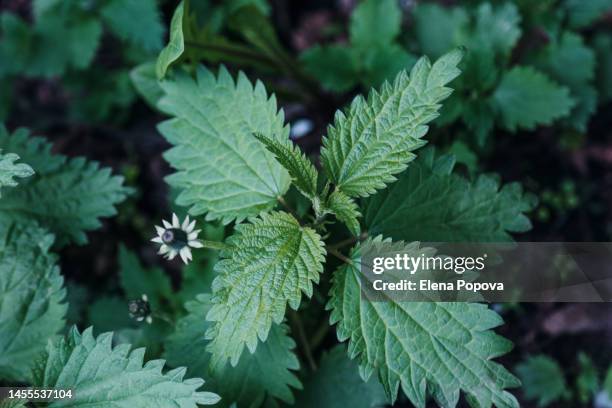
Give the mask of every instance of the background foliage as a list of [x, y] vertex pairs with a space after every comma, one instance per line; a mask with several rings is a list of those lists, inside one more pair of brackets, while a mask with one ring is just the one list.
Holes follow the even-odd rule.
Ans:
[[[612, 361], [610, 308], [604, 305], [574, 304], [374, 304], [361, 300], [355, 266], [361, 240], [448, 241], [502, 240], [609, 241], [612, 235], [612, 9], [611, 0], [403, 1], [299, 1], [5, 0], [0, 3], [0, 145], [0, 384], [87, 387], [87, 399], [105, 404], [112, 395], [129, 406], [193, 406], [218, 402], [219, 406], [421, 406], [612, 406]], [[164, 261], [150, 242], [156, 225], [172, 212], [194, 215], [205, 239], [226, 243], [223, 250], [198, 249], [190, 265]], [[130, 318], [127, 302], [147, 294], [152, 324]], [[129, 380], [139, 387], [122, 387]]]

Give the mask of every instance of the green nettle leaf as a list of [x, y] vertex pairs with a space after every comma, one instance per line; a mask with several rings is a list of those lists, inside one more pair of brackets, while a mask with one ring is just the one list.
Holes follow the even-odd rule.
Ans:
[[[434, 3], [418, 3], [414, 10], [414, 27], [416, 37], [423, 53], [433, 58], [437, 58], [450, 50], [460, 42], [460, 39], [467, 28], [469, 21], [468, 15], [464, 8], [458, 7], [447, 8]], [[439, 28], [444, 26], [444, 30]]]
[[422, 138], [429, 128], [426, 124], [438, 116], [439, 103], [450, 95], [451, 89], [444, 86], [461, 73], [456, 67], [464, 53], [460, 50], [455, 50], [442, 57], [432, 65], [425, 56], [415, 64], [409, 76], [405, 71], [400, 72], [392, 84], [383, 83], [380, 92], [373, 90], [366, 101], [361, 95], [355, 98], [345, 113], [339, 111], [336, 115], [333, 125], [328, 128], [328, 136], [324, 137], [321, 155], [323, 167], [326, 173], [339, 190], [350, 196], [367, 196], [384, 187], [395, 179], [394, 175], [404, 170], [416, 156], [411, 152], [427, 143]]
[[395, 0], [363, 0], [351, 15], [350, 30], [351, 45], [362, 48], [377, 47], [385, 46], [392, 42], [399, 33], [401, 24], [401, 12]]
[[[536, 56], [534, 64], [553, 79], [571, 90], [571, 96], [575, 103], [570, 116], [564, 119], [568, 125], [584, 132], [587, 126], [590, 116], [595, 112], [597, 103], [597, 92], [591, 83], [595, 76], [596, 59], [594, 50], [585, 45], [581, 36], [571, 32], [563, 32], [557, 40], [552, 42], [541, 52]], [[571, 70], [566, 67], [576, 65]], [[580, 64], [575, 64], [575, 61], [580, 61]]]
[[[277, 37], [274, 28], [267, 17], [269, 13], [269, 6], [266, 0], [230, 0], [216, 4], [199, 1], [184, 1], [181, 11], [182, 21], [176, 13], [171, 26], [170, 44], [174, 43], [174, 47], [169, 47], [168, 52], [161, 56], [159, 73], [163, 76], [167, 67], [178, 59], [193, 61], [203, 61], [215, 65], [221, 63], [242, 67], [248, 67], [267, 72], [276, 72], [281, 71], [291, 74], [291, 58], [284, 49]], [[226, 31], [232, 38], [221, 35], [220, 31]], [[173, 27], [176, 29], [173, 36]]]
[[359, 67], [354, 54], [348, 46], [340, 45], [321, 46], [316, 45], [309, 48], [300, 55], [300, 60], [306, 71], [320, 82], [322, 87], [328, 90], [338, 92], [345, 92], [350, 90], [356, 86], [359, 80]]
[[470, 174], [474, 174], [478, 169], [479, 166], [478, 163], [479, 162], [477, 154], [464, 142], [460, 140], [456, 140], [448, 149], [448, 154], [454, 157], [457, 163], [465, 165], [469, 171]]
[[0, 402], [0, 408], [28, 408], [26, 407], [25, 402], [21, 402], [24, 400], [11, 399], [13, 400], [5, 399], [1, 401]]
[[283, 325], [272, 325], [267, 339], [259, 345], [254, 353], [243, 353], [235, 368], [227, 364], [214, 367], [210, 366], [211, 354], [205, 350], [209, 343], [204, 334], [211, 324], [204, 319], [212, 306], [209, 295], [199, 295], [195, 300], [185, 303], [188, 314], [177, 322], [175, 332], [168, 337], [165, 343], [165, 357], [169, 365], [174, 366], [184, 365], [188, 367], [188, 374], [208, 379], [204, 389], [213, 390], [222, 397], [221, 406], [228, 407], [234, 402], [240, 407], [258, 406], [267, 395], [277, 398], [289, 404], [293, 403], [294, 398], [290, 387], [301, 389], [301, 383], [292, 371], [299, 369], [299, 362], [293, 351], [295, 343], [287, 333], [287, 327]]
[[512, 50], [520, 37], [521, 33], [520, 25], [521, 17], [518, 9], [516, 5], [512, 3], [507, 3], [494, 7], [489, 3], [483, 3], [477, 8], [475, 16], [476, 20], [473, 34], [471, 40], [475, 46], [487, 46], [497, 53], [504, 55], [508, 55]]
[[313, 199], [317, 196], [317, 180], [318, 174], [316, 169], [312, 163], [304, 154], [301, 150], [288, 139], [282, 140], [274, 139], [262, 134], [255, 134], [254, 137], [265, 145], [266, 148], [275, 156], [278, 161], [288, 172], [295, 186], [308, 198]]
[[[464, 7], [444, 7], [434, 4], [419, 4], [415, 11], [415, 32], [422, 51], [429, 56], [436, 57], [456, 46], [462, 44], [469, 48], [471, 54], [485, 51], [483, 49], [498, 55], [506, 56], [510, 53], [520, 37], [521, 33], [520, 25], [521, 19], [518, 9], [512, 2], [493, 6], [489, 3], [482, 3], [473, 13], [472, 23]], [[435, 29], [443, 26], [444, 30]]]
[[67, 306], [63, 302], [65, 295], [63, 281], [56, 263], [57, 257], [49, 253], [49, 249], [53, 242], [53, 236], [33, 223], [15, 223], [0, 216], [0, 379], [16, 381], [30, 380], [32, 363], [44, 349], [49, 338], [57, 334], [63, 327]]
[[[54, 21], [47, 16], [36, 25], [42, 26], [40, 36], [45, 39], [40, 47], [51, 47], [45, 49], [43, 54], [38, 56], [34, 65], [40, 67], [41, 70], [46, 71], [47, 69], [43, 68], [47, 63], [50, 53], [56, 50], [57, 44], [63, 41], [67, 43], [64, 51], [67, 65], [72, 66], [78, 69], [84, 69], [89, 67], [95, 56], [102, 36], [102, 26], [98, 20], [91, 18], [75, 19], [74, 24], [68, 23], [62, 20]], [[49, 71], [45, 75], [50, 76]]]
[[[293, 63], [289, 54], [285, 49], [277, 35], [275, 28], [272, 24], [271, 19], [261, 10], [261, 6], [257, 4], [249, 4], [248, 1], [240, 6], [235, 8], [228, 21], [228, 25], [229, 29], [237, 33], [261, 55], [267, 57], [276, 64], [284, 65]], [[291, 69], [281, 68], [286, 72], [291, 72]]]
[[[550, 43], [542, 52], [537, 55], [535, 63], [537, 67], [549, 74], [553, 79], [571, 88], [582, 86], [594, 78], [596, 61], [594, 51], [585, 45], [580, 35], [568, 31], [562, 33], [559, 39]], [[576, 61], [580, 61], [580, 64], [575, 64]], [[572, 66], [572, 69], [567, 69], [568, 66]]]
[[326, 204], [326, 209], [333, 213], [337, 219], [346, 225], [351, 233], [357, 236], [360, 234], [360, 226], [358, 218], [361, 217], [358, 207], [354, 200], [340, 191], [336, 190], [329, 195]]
[[95, 55], [102, 33], [102, 25], [97, 19], [83, 16], [76, 17], [70, 12], [63, 12], [54, 8], [43, 15], [37, 17], [35, 22], [31, 25], [26, 23], [18, 17], [4, 12], [0, 24], [3, 36], [0, 46], [0, 73], [9, 73], [33, 77], [51, 77], [60, 75], [70, 68], [83, 69], [89, 66]]
[[57, 235], [57, 245], [63, 245], [70, 241], [80, 244], [88, 242], [84, 231], [98, 228], [101, 224], [98, 218], [111, 216], [116, 213], [114, 205], [124, 200], [131, 190], [123, 186], [123, 176], [112, 176], [110, 168], [99, 168], [98, 162], [89, 162], [82, 158], [67, 159], [64, 155], [50, 155], [51, 145], [39, 138], [30, 138], [26, 130], [18, 130], [11, 135], [1, 126], [0, 131], [0, 147], [17, 154], [33, 168], [36, 174], [18, 186], [4, 192], [0, 204], [0, 212], [9, 217], [28, 219], [32, 217]]
[[351, 41], [349, 45], [343, 45], [313, 46], [302, 53], [301, 58], [305, 71], [319, 80], [324, 88], [336, 92], [343, 92], [353, 89], [359, 84], [368, 89], [374, 86], [378, 87], [386, 80], [393, 78], [400, 71], [412, 67], [417, 60], [406, 49], [395, 41], [401, 29], [401, 12], [395, 0], [366, 0], [359, 3], [352, 14], [349, 32]]
[[[20, 71], [24, 70], [29, 60], [29, 53], [24, 52], [25, 49], [29, 49], [34, 41], [34, 36], [27, 23], [17, 16], [11, 13], [4, 12], [0, 14], [0, 32], [2, 35], [2, 41], [0, 41], [0, 76], [19, 73]], [[8, 87], [6, 83], [2, 83], [3, 87]]]
[[170, 25], [169, 36], [169, 43], [163, 48], [158, 57], [156, 65], [156, 74], [158, 79], [164, 78], [171, 64], [180, 58], [185, 50], [185, 41], [183, 31], [184, 9], [184, 3], [182, 0], [174, 12]]
[[530, 357], [516, 367], [516, 371], [523, 383], [522, 390], [525, 396], [529, 400], [537, 400], [539, 406], [544, 407], [552, 403], [561, 399], [567, 399], [569, 396], [569, 391], [561, 368], [557, 362], [551, 358], [545, 355], [537, 355]]
[[237, 364], [245, 343], [252, 354], [257, 346], [257, 338], [265, 342], [272, 323], [282, 323], [287, 302], [292, 309], [297, 309], [300, 303], [303, 291], [309, 298], [313, 292], [313, 282], [317, 284], [323, 268], [325, 249], [320, 236], [310, 228], [301, 226], [293, 216], [283, 212], [272, 212], [253, 219], [248, 223], [236, 225], [236, 233], [228, 239], [229, 248], [221, 252], [222, 259], [216, 264], [215, 270], [219, 275], [213, 282], [213, 306], [207, 316], [208, 320], [216, 323], [206, 332], [211, 341], [207, 349], [213, 354], [212, 362], [213, 366], [230, 359], [233, 366]]
[[[328, 307], [332, 310], [330, 321], [337, 324], [338, 340], [343, 341], [349, 339], [348, 353], [351, 358], [357, 357], [362, 375], [367, 379], [375, 371], [389, 398], [395, 401], [400, 383], [405, 394], [416, 407], [425, 407], [427, 394], [431, 396], [440, 406], [455, 407], [461, 390], [465, 393], [467, 401], [474, 407], [518, 407], [518, 401], [505, 389], [519, 386], [520, 382], [502, 366], [491, 360], [507, 352], [513, 347], [509, 341], [497, 335], [491, 330], [503, 323], [501, 318], [484, 304], [468, 303], [444, 303], [398, 302], [391, 299], [384, 301], [371, 301], [361, 294], [360, 247], [352, 249], [351, 257], [352, 263], [341, 266], [334, 274]], [[418, 244], [414, 243], [415, 257], [420, 254]]]
[[161, 14], [156, 0], [111, 0], [101, 8], [101, 16], [112, 32], [122, 39], [147, 51], [159, 51], [162, 46], [162, 36], [164, 32], [164, 28], [161, 22]]
[[32, 137], [28, 129], [22, 128], [16, 129], [11, 135], [3, 124], [0, 124], [0, 145], [5, 151], [16, 152], [22, 161], [34, 167], [37, 173], [45, 174], [55, 172], [62, 167], [66, 160], [65, 156], [53, 154], [51, 151], [52, 145], [41, 137]]
[[0, 198], [1, 196], [1, 187], [14, 187], [18, 185], [18, 182], [13, 178], [25, 178], [33, 175], [34, 173], [33, 169], [28, 165], [24, 163], [15, 163], [19, 160], [19, 156], [13, 153], [2, 154], [2, 149], [0, 149]]
[[357, 363], [347, 357], [345, 346], [337, 345], [322, 356], [318, 369], [305, 381], [304, 391], [298, 394], [296, 404], [298, 408], [308, 408], [312, 407], [327, 408], [342, 408], [346, 407], [357, 408], [371, 408], [385, 406], [387, 401], [382, 387], [376, 379], [371, 378], [366, 382], [359, 376]]
[[203, 67], [198, 67], [196, 81], [184, 73], [177, 74], [174, 79], [163, 81], [161, 85], [165, 93], [159, 104], [159, 109], [175, 117], [160, 124], [158, 129], [174, 147], [165, 153], [164, 157], [178, 171], [165, 179], [170, 185], [182, 190], [176, 201], [179, 205], [191, 207], [189, 212], [194, 215], [207, 213], [207, 220], [220, 219], [225, 223], [246, 218], [271, 209], [276, 205], [278, 197], [286, 192], [290, 184], [288, 173], [252, 134], [259, 133], [267, 135], [281, 142], [288, 140], [288, 126], [284, 126], [284, 114], [277, 110], [276, 99], [268, 96], [262, 83], [258, 81], [254, 87], [244, 74], [240, 72], [236, 83], [224, 67], [220, 69], [218, 77]]
[[416, 62], [417, 58], [407, 52], [401, 45], [395, 44], [389, 44], [384, 47], [375, 48], [371, 48], [364, 50], [357, 50], [354, 58], [360, 61], [362, 65], [359, 75], [359, 80], [365, 89], [369, 89], [373, 87], [378, 87], [386, 81], [391, 80], [402, 70], [410, 70]]
[[80, 334], [74, 326], [66, 337], [49, 343], [34, 372], [34, 385], [41, 388], [72, 389], [77, 391], [71, 400], [52, 402], [49, 407], [95, 407], [110, 406], [135, 408], [162, 407], [175, 408], [173, 407], [196, 408], [197, 404], [211, 405], [219, 401], [219, 396], [211, 392], [195, 391], [205, 382], [198, 378], [183, 380], [186, 371], [184, 367], [174, 369], [163, 374], [164, 360], [152, 360], [143, 365], [144, 349], [136, 349], [130, 352], [130, 344], [123, 344], [112, 347], [112, 333], [104, 333], [94, 339], [91, 327]]
[[487, 100], [479, 100], [463, 107], [462, 118], [467, 127], [474, 135], [479, 146], [484, 146], [487, 138], [494, 126], [495, 113], [493, 108]]
[[568, 88], [557, 85], [546, 76], [533, 68], [517, 66], [504, 74], [500, 83], [492, 96], [495, 105], [500, 114], [503, 126], [510, 131], [514, 131], [518, 128], [533, 130], [537, 125], [550, 125], [554, 120], [568, 115], [575, 103], [570, 96]]
[[[498, 84], [503, 67], [508, 63], [512, 51], [521, 36], [521, 17], [516, 5], [508, 3], [493, 6], [489, 3], [482, 3], [468, 15], [467, 9], [462, 7], [444, 7], [426, 4], [418, 6], [415, 11], [415, 30], [422, 50], [429, 55], [436, 56], [453, 46], [464, 45], [469, 50], [461, 65], [463, 73], [454, 85], [456, 92], [445, 104], [437, 124], [443, 127], [458, 120], [463, 122], [478, 144], [483, 146], [495, 123], [495, 109], [489, 96]], [[436, 29], [445, 26], [444, 30]]]
[[525, 232], [531, 228], [531, 223], [524, 213], [530, 211], [535, 205], [534, 195], [524, 193], [519, 183], [510, 183], [501, 187], [497, 178], [490, 175], [481, 175], [474, 182], [452, 173], [455, 161], [453, 156], [443, 156], [435, 158], [434, 149], [426, 149], [410, 168], [399, 176], [399, 180], [363, 203], [365, 224], [371, 236], [382, 234], [395, 240], [437, 242], [503, 242], [513, 240], [508, 232]]

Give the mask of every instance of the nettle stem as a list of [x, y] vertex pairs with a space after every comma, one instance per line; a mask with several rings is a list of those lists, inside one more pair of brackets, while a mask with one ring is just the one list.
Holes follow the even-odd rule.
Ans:
[[311, 348], [308, 340], [302, 323], [298, 313], [294, 310], [290, 309], [288, 315], [291, 325], [296, 333], [301, 346], [301, 350], [303, 351], [305, 359], [306, 359], [312, 371], [316, 371], [317, 367], [311, 351]]
[[300, 218], [297, 214], [295, 210], [289, 205], [283, 197], [279, 195], [278, 197], [277, 195], [277, 201], [282, 205], [285, 210], [291, 214], [295, 218], [298, 220], [300, 220]]
[[319, 327], [315, 331], [311, 338], [309, 343], [312, 350], [316, 351], [326, 337], [331, 327], [328, 322], [327, 319], [323, 319], [323, 320]]
[[333, 255], [344, 262], [350, 265], [352, 265], [354, 262], [350, 259], [337, 250], [333, 248], [327, 248], [327, 252]]
[[359, 242], [362, 241], [368, 237], [368, 235], [367, 231], [363, 231], [359, 236], [354, 236], [338, 242], [327, 246], [327, 249], [340, 249], [353, 244], [359, 241]]
[[216, 250], [223, 250], [228, 249], [231, 247], [230, 246], [222, 242], [205, 240], [200, 240], [200, 241], [203, 245], [204, 249], [205, 248]]

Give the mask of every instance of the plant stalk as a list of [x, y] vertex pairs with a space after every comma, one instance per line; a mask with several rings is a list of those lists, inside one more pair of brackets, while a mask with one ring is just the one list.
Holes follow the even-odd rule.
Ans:
[[353, 265], [354, 263], [353, 261], [341, 253], [337, 250], [333, 248], [327, 248], [327, 252], [333, 255], [344, 262], [350, 265]]
[[368, 233], [365, 231], [358, 236], [354, 236], [338, 242], [327, 246], [327, 249], [340, 249], [346, 246], [351, 245], [359, 241], [362, 241], [368, 237]]
[[324, 319], [321, 325], [317, 329], [311, 338], [310, 342], [310, 346], [312, 350], [317, 350], [320, 345], [327, 335], [329, 330], [331, 326], [329, 325], [328, 321]]
[[300, 220], [299, 216], [297, 214], [294, 209], [290, 206], [282, 196], [278, 196], [277, 199], [277, 200], [283, 207], [287, 211], [295, 218], [298, 220]]
[[204, 249], [205, 248], [216, 250], [221, 250], [228, 249], [231, 247], [230, 246], [222, 242], [206, 240], [199, 240], [203, 245]]
[[295, 330], [302, 349], [305, 357], [312, 371], [316, 371], [317, 367], [311, 351], [310, 345], [306, 336], [304, 328], [298, 313], [290, 308], [289, 310], [288, 316], [291, 322], [291, 324]]

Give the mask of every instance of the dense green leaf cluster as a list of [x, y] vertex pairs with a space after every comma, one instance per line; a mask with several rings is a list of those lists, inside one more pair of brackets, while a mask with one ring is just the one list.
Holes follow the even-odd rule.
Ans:
[[[511, 131], [518, 129], [533, 129], [536, 125], [551, 124], [554, 120], [568, 115], [575, 103], [568, 89], [553, 81], [542, 73], [529, 66], [515, 64], [511, 59], [512, 53], [523, 33], [522, 18], [516, 5], [510, 2], [496, 6], [484, 2], [473, 10], [461, 7], [450, 9], [428, 4], [418, 7], [415, 11], [415, 29], [419, 43], [425, 52], [439, 52], [458, 44], [464, 45], [469, 49], [465, 62], [465, 73], [459, 81], [457, 95], [451, 99], [441, 123], [447, 123], [462, 120], [480, 144], [484, 144], [489, 134], [496, 125]], [[432, 35], [432, 23], [436, 20], [446, 21], [449, 28], [442, 38]]]
[[321, 46], [316, 45], [308, 49], [300, 56], [306, 71], [319, 80], [323, 87], [329, 90], [339, 92], [348, 91], [360, 84], [366, 88], [381, 85], [386, 79], [393, 78], [399, 71], [410, 69], [417, 59], [397, 42], [397, 38], [400, 33], [402, 16], [397, 2], [393, 0], [366, 0], [358, 4], [351, 16], [349, 30], [350, 44], [337, 44]]
[[[110, 113], [129, 107], [135, 99], [126, 68], [152, 55], [161, 49], [164, 32], [158, 2], [154, 0], [104, 0], [95, 2], [43, 0], [33, 0], [31, 6], [32, 22], [17, 13], [6, 11], [0, 12], [0, 86], [4, 88], [0, 100], [0, 121], [11, 111], [11, 94], [17, 80], [24, 78], [31, 79], [44, 78], [51, 82], [58, 77], [70, 98], [76, 99], [82, 102], [70, 105], [69, 118], [77, 120], [100, 120], [112, 118]], [[119, 40], [112, 46], [122, 48], [126, 51], [120, 66], [114, 61], [112, 68], [100, 68], [101, 63], [93, 64], [101, 48], [106, 33]]]
[[[322, 86], [335, 92], [347, 92], [360, 82], [366, 88], [392, 79], [399, 70], [410, 68], [415, 60], [411, 55], [416, 50], [435, 59], [457, 46], [466, 46], [467, 52], [461, 66], [464, 73], [454, 84], [456, 92], [449, 100], [438, 123], [444, 126], [461, 122], [468, 132], [468, 138], [480, 146], [485, 144], [490, 134], [498, 127], [513, 132], [517, 130], [533, 130], [537, 126], [558, 124], [561, 128], [584, 132], [599, 102], [605, 102], [610, 94], [609, 70], [605, 69], [610, 53], [602, 44], [610, 42], [610, 33], [600, 33], [592, 44], [588, 44], [579, 30], [593, 23], [612, 8], [607, 1], [565, 1], [558, 8], [550, 1], [534, 7], [529, 2], [507, 1], [499, 3], [477, 2], [447, 7], [434, 2], [420, 2], [408, 14], [412, 21], [410, 34], [397, 39], [401, 24], [401, 14], [396, 1], [361, 1], [352, 14], [349, 29], [349, 44], [314, 45], [302, 52], [302, 60], [307, 71], [320, 81]], [[596, 58], [598, 48], [603, 54]], [[600, 71], [600, 77], [596, 79], [595, 72]], [[537, 35], [544, 36], [543, 42]]]
[[102, 168], [95, 162], [89, 162], [82, 158], [69, 159], [65, 156], [50, 154], [51, 145], [42, 138], [31, 137], [26, 129], [19, 129], [11, 135], [4, 127], [0, 125], [0, 148], [16, 153], [34, 169], [35, 175], [20, 184], [3, 192], [0, 204], [0, 218], [25, 219], [35, 219], [57, 236], [58, 246], [71, 241], [82, 244], [87, 242], [85, 231], [98, 228], [100, 224], [99, 218], [114, 215], [116, 211], [114, 206], [125, 199], [130, 190], [123, 185], [123, 177], [111, 175], [110, 169]]
[[[401, 71], [392, 83], [386, 83], [366, 99], [357, 96], [344, 113], [338, 111], [334, 125], [330, 127], [321, 154], [322, 174], [288, 137], [273, 99], [269, 99], [261, 83], [253, 87], [241, 72], [235, 82], [223, 66], [217, 76], [202, 67], [195, 71], [196, 79], [176, 69], [159, 83], [164, 93], [157, 106], [173, 118], [160, 124], [160, 131], [173, 146], [164, 156], [179, 171], [168, 178], [169, 183], [180, 190], [177, 203], [190, 206], [190, 213], [237, 223], [216, 265], [212, 293], [187, 304], [190, 314], [183, 319], [167, 345], [167, 357], [178, 364], [188, 363], [187, 343], [195, 343], [207, 351], [194, 362], [198, 376], [208, 372], [218, 386], [218, 392], [237, 402], [248, 395], [263, 400], [265, 393], [286, 400], [286, 392], [275, 394], [277, 385], [258, 382], [243, 373], [244, 366], [272, 347], [282, 356], [282, 349], [275, 345], [275, 332], [285, 317], [287, 304], [298, 311], [303, 293], [311, 297], [319, 280], [326, 251], [323, 242], [331, 216], [346, 225], [356, 241], [361, 233], [410, 240], [510, 240], [510, 232], [524, 232], [532, 226], [523, 213], [531, 210], [534, 200], [515, 183], [501, 187], [496, 177], [483, 175], [472, 181], [453, 173], [453, 156], [436, 157], [430, 148], [417, 161], [413, 151], [423, 146], [428, 122], [436, 118], [441, 102], [452, 93], [446, 85], [458, 76], [462, 52], [456, 49], [431, 63], [425, 57], [415, 64], [411, 72]], [[329, 306], [332, 310], [331, 323], [338, 323], [339, 340], [349, 339], [349, 357], [358, 357], [360, 372], [366, 378], [375, 373], [390, 400], [396, 399], [399, 385], [414, 404], [423, 407], [429, 395], [443, 406], [455, 406], [461, 390], [474, 407], [517, 406], [515, 398], [504, 389], [518, 386], [518, 380], [491, 359], [508, 351], [511, 343], [491, 332], [502, 320], [485, 306], [473, 304], [370, 303], [360, 295], [358, 245], [346, 259], [335, 250], [331, 251], [349, 263], [332, 272], [333, 285]], [[288, 203], [282, 198], [290, 183], [311, 203], [313, 214], [310, 220], [270, 209]], [[288, 376], [278, 374], [278, 381], [297, 386]], [[440, 327], [428, 321], [435, 314], [440, 315]], [[229, 205], [235, 196], [240, 198], [243, 207]], [[241, 395], [234, 389], [241, 384], [249, 392]], [[280, 363], [278, 367], [297, 368], [291, 362]], [[265, 180], [277, 188], [266, 188]], [[354, 198], [369, 196], [360, 203]]]
[[[0, 212], [0, 314], [0, 379], [15, 382], [28, 382], [42, 388], [70, 389], [78, 392], [71, 402], [71, 406], [88, 406], [92, 404], [149, 407], [153, 403], [162, 407], [195, 407], [199, 404], [214, 404], [219, 398], [215, 393], [197, 391], [204, 382], [200, 379], [182, 380], [186, 369], [178, 368], [164, 374], [160, 371], [165, 363], [161, 360], [150, 361], [143, 366], [144, 348], [129, 352], [130, 346], [126, 344], [115, 347], [111, 347], [112, 333], [106, 333], [94, 340], [91, 327], [81, 335], [74, 327], [65, 338], [60, 338], [57, 333], [64, 327], [67, 305], [64, 301], [66, 293], [55, 255], [50, 251], [55, 237], [35, 223], [20, 217], [15, 220]], [[61, 402], [54, 402], [49, 406], [63, 406]], [[125, 283], [127, 287], [134, 288], [134, 284]], [[123, 257], [131, 256], [123, 250]], [[130, 274], [126, 273], [124, 280], [129, 279]], [[3, 403], [7, 407], [19, 406]]]
[[[521, 382], [495, 359], [510, 351], [512, 343], [494, 332], [503, 320], [491, 307], [476, 303], [372, 301], [362, 294], [361, 249], [371, 243], [396, 243], [416, 253], [436, 253], [418, 242], [501, 242], [532, 228], [528, 216], [536, 199], [518, 183], [503, 184], [496, 174], [480, 174], [473, 149], [483, 147], [495, 131], [533, 130], [544, 125], [584, 132], [598, 103], [611, 98], [612, 37], [605, 33], [591, 39], [580, 32], [609, 8], [605, 2], [563, 1], [557, 14], [528, 9], [523, 2], [468, 2], [450, 7], [423, 1], [410, 8], [394, 0], [358, 2], [350, 17], [345, 42], [313, 45], [295, 59], [278, 38], [265, 1], [180, 2], [171, 17], [167, 45], [163, 48], [159, 4], [153, 0], [103, 0], [95, 2], [34, 0], [32, 23], [6, 11], [0, 15], [0, 80], [61, 76], [62, 86], [76, 92], [93, 83], [91, 107], [105, 118], [115, 105], [130, 106], [131, 90], [125, 65], [140, 64], [129, 73], [133, 86], [164, 119], [157, 128], [169, 146], [162, 156], [173, 170], [166, 178], [177, 214], [194, 216], [206, 239], [189, 266], [153, 267], [146, 251], [134, 252], [117, 243], [116, 280], [106, 283], [105, 294], [94, 299], [84, 285], [64, 285], [55, 250], [87, 243], [87, 232], [98, 228], [132, 192], [123, 179], [97, 163], [53, 153], [51, 144], [21, 128], [11, 133], [0, 126], [0, 380], [79, 390], [71, 406], [188, 407], [219, 402], [220, 406], [379, 406], [404, 397], [418, 408], [431, 403], [454, 408], [462, 399], [475, 408], [519, 406], [511, 391]], [[275, 97], [296, 98], [308, 108], [324, 102], [351, 101], [337, 110], [324, 135], [320, 152], [304, 151], [289, 136], [292, 132]], [[536, 356], [516, 368], [527, 396], [543, 405], [564, 398], [565, 383], [554, 360]], [[94, 66], [105, 34], [126, 50], [122, 68], [106, 77]], [[582, 357], [576, 390], [583, 405], [596, 393], [600, 382], [592, 362]], [[548, 41], [521, 48], [535, 25], [541, 26]], [[131, 320], [125, 304], [140, 304], [149, 324]], [[95, 328], [66, 330], [68, 324], [86, 322]], [[443, 155], [422, 146], [434, 139]], [[267, 82], [250, 80], [245, 73], [258, 75]], [[367, 91], [367, 97], [352, 94], [360, 87]], [[456, 166], [456, 161], [468, 165], [467, 174]]]
[[100, 17], [96, 17], [87, 4], [76, 1], [61, 2], [57, 1], [34, 0], [33, 5], [34, 22], [30, 24], [15, 14], [4, 11], [0, 17], [0, 26], [3, 37], [0, 48], [0, 75], [18, 74], [33, 77], [50, 77], [62, 74], [69, 69], [84, 69], [90, 65], [100, 43], [104, 27], [108, 28], [112, 33], [132, 46], [156, 52], [161, 48], [163, 32], [157, 2], [153, 0], [106, 0], [95, 4]]
[[[194, 391], [204, 383], [200, 379], [182, 381], [184, 370], [179, 369], [161, 374], [162, 361], [156, 360], [142, 366], [143, 349], [127, 354], [130, 346], [119, 346], [111, 351], [111, 337], [107, 334], [94, 340], [90, 329], [81, 336], [75, 329], [63, 340], [57, 336], [64, 327], [67, 309], [66, 292], [53, 248], [72, 242], [79, 244], [87, 243], [85, 231], [100, 227], [99, 217], [116, 214], [114, 205], [125, 199], [130, 190], [124, 186], [122, 176], [112, 176], [110, 170], [81, 158], [70, 159], [51, 152], [51, 144], [39, 137], [31, 137], [26, 129], [19, 129], [12, 134], [0, 126], [0, 146], [15, 153], [6, 156], [7, 183], [3, 185], [0, 203], [0, 378], [13, 382], [28, 382], [45, 388], [79, 389], [79, 396], [70, 401], [75, 407], [94, 403], [103, 404], [111, 402], [125, 406], [150, 406], [151, 400], [162, 406], [177, 406], [194, 407], [198, 404], [212, 404], [219, 398], [215, 394]], [[142, 291], [149, 292], [159, 306], [163, 295], [169, 296], [170, 286], [158, 269], [151, 273], [158, 277], [157, 281], [140, 280], [144, 274], [140, 265], [122, 248], [123, 281], [128, 297]], [[18, 155], [32, 166], [12, 168], [12, 163]], [[33, 175], [17, 185], [9, 178], [13, 174], [22, 175]], [[139, 385], [135, 387], [125, 387], [126, 382]], [[166, 282], [165, 290], [158, 282]], [[112, 316], [113, 326], [117, 316]], [[57, 402], [50, 406], [62, 405]]]
[[544, 355], [539, 355], [531, 357], [519, 365], [516, 369], [517, 373], [523, 381], [525, 394], [528, 399], [537, 399], [539, 406], [546, 406], [559, 399], [569, 397], [566, 383], [561, 368], [556, 361]]
[[523, 391], [526, 399], [536, 402], [539, 407], [546, 407], [561, 403], [572, 405], [586, 406], [590, 404], [605, 406], [611, 400], [612, 392], [612, 367], [606, 360], [603, 369], [608, 371], [602, 372], [600, 362], [596, 362], [584, 351], [579, 351], [576, 355], [576, 361], [571, 371], [564, 370], [557, 360], [548, 355], [542, 354], [530, 355], [514, 368], [523, 383]]

